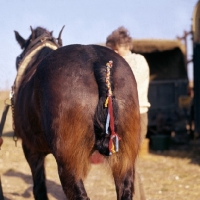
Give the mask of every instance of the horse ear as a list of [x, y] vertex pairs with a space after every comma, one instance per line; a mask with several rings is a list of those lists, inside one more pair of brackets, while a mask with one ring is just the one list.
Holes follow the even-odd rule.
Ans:
[[33, 41], [35, 38], [35, 33], [31, 25], [30, 28], [32, 33], [31, 37], [31, 41]]
[[64, 25], [61, 30], [57, 39], [58, 40], [58, 44], [61, 46], [62, 46], [62, 42], [61, 35], [63, 30], [65, 26], [66, 25]]
[[20, 35], [17, 31], [13, 31], [15, 32], [15, 37], [17, 41], [21, 47], [23, 49], [26, 43], [26, 40], [21, 36]]
[[51, 30], [50, 35], [53, 36], [53, 31], [52, 32]]

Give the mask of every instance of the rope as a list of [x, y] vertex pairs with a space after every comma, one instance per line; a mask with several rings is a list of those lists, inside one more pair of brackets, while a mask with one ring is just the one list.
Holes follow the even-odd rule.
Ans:
[[109, 129], [111, 133], [110, 135], [109, 146], [109, 155], [111, 155], [119, 151], [119, 142], [120, 138], [116, 132], [115, 133], [114, 126], [114, 118], [113, 113], [112, 96], [112, 92], [110, 80], [110, 71], [113, 65], [113, 61], [109, 61], [106, 65], [106, 79], [107, 93], [107, 97], [105, 103], [105, 107], [108, 108], [108, 112], [106, 120], [106, 134], [109, 134]]
[[14, 133], [13, 134], [13, 140], [15, 143], [16, 148], [17, 146], [17, 144], [18, 138], [15, 133], [14, 117], [14, 91], [12, 86], [12, 91], [10, 93], [11, 107], [12, 112], [13, 124], [12, 125]]

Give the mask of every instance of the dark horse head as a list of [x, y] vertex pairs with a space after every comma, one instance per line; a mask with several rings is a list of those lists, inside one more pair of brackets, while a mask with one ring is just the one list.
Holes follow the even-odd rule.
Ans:
[[34, 46], [38, 44], [41, 42], [48, 40], [50, 41], [58, 47], [60, 47], [62, 46], [62, 42], [61, 35], [64, 28], [64, 25], [61, 30], [57, 39], [53, 37], [53, 31], [49, 32], [49, 31], [41, 27], [36, 27], [38, 28], [34, 29], [31, 27], [31, 34], [28, 39], [24, 39], [17, 31], [13, 31], [15, 32], [15, 36], [17, 41], [23, 50], [23, 52], [17, 57], [16, 62], [16, 67], [18, 70], [19, 66], [19, 65], [22, 60], [27, 52], [28, 51], [32, 49], [30, 48], [36, 47]]
[[54, 156], [58, 166], [59, 175], [63, 189], [68, 200], [89, 200], [83, 184], [83, 180], [86, 176], [88, 172], [90, 164], [90, 157], [95, 152], [99, 152], [105, 157], [105, 161], [109, 163], [116, 187], [117, 195], [117, 200], [132, 200], [134, 187], [135, 160], [138, 152], [140, 141], [140, 130], [139, 107], [136, 82], [131, 69], [127, 62], [120, 56], [113, 51], [105, 47], [97, 45], [70, 45], [59, 48], [62, 45], [60, 37], [56, 39], [51, 35], [53, 33], [39, 27], [33, 30], [29, 38], [25, 40], [15, 31], [16, 38], [23, 50], [23, 52], [17, 60], [18, 71], [14, 86], [14, 118], [15, 134], [22, 139], [22, 145], [24, 153], [31, 170], [34, 184], [33, 191], [36, 200], [48, 200], [45, 179], [45, 173], [44, 160], [46, 155], [50, 153]]

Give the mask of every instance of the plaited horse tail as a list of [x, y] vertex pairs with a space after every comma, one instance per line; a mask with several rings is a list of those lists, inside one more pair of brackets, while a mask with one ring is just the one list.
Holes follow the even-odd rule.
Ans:
[[99, 95], [99, 101], [96, 110], [94, 120], [94, 125], [96, 140], [95, 142], [96, 148], [102, 155], [107, 155], [105, 156], [111, 155], [116, 152], [118, 151], [119, 145], [119, 138], [116, 132], [117, 111], [118, 109], [117, 103], [114, 97], [113, 75], [113, 63], [114, 62], [110, 61], [103, 65], [99, 63], [94, 63], [94, 74], [98, 85]]

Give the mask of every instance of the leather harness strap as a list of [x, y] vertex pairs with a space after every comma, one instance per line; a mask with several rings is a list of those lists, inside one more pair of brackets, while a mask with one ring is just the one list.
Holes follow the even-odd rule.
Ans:
[[13, 89], [14, 95], [15, 93], [15, 99], [18, 92], [18, 90], [21, 84], [22, 78], [27, 67], [30, 63], [33, 56], [37, 54], [42, 48], [47, 47], [52, 49], [55, 50], [60, 46], [56, 43], [55, 38], [54, 38], [50, 36], [46, 34], [48, 33], [44, 33], [44, 34], [37, 38], [29, 44], [28, 50], [26, 54], [24, 56], [19, 63], [19, 67], [17, 73], [16, 78], [14, 82]]

